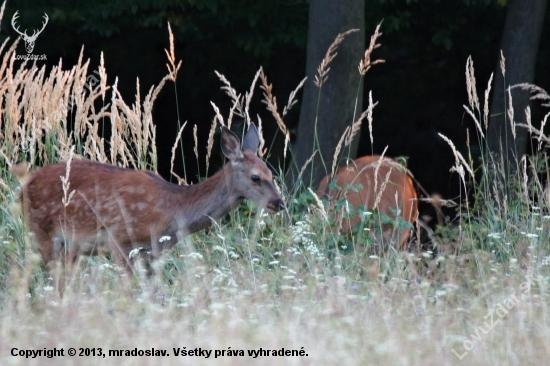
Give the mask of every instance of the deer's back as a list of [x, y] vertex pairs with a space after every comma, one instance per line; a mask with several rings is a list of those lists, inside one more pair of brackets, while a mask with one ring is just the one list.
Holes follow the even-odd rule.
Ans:
[[[33, 231], [45, 234], [53, 239], [60, 234], [71, 240], [90, 240], [95, 235], [103, 235], [105, 240], [114, 240], [122, 244], [134, 243], [151, 241], [152, 236], [159, 235], [171, 222], [170, 215], [162, 209], [167, 193], [165, 187], [171, 185], [155, 173], [121, 168], [110, 165], [88, 161], [71, 161], [68, 188], [65, 193], [60, 176], [67, 176], [66, 163], [48, 165], [32, 172], [23, 188], [23, 209]], [[62, 203], [65, 198], [66, 204]]]
[[[418, 217], [417, 194], [413, 182], [406, 169], [398, 164], [394, 159], [384, 158], [380, 163], [380, 156], [373, 156], [364, 156], [353, 161], [347, 166], [338, 169], [333, 180], [342, 190], [332, 190], [328, 188], [330, 176], [326, 176], [319, 185], [318, 192], [322, 195], [326, 194], [330, 200], [336, 200], [345, 197], [355, 207], [362, 205], [368, 209], [377, 207], [378, 211], [391, 217], [395, 217], [394, 210], [399, 209], [401, 217], [413, 224]], [[343, 224], [344, 230], [354, 226], [360, 221], [360, 217], [352, 217]], [[404, 244], [408, 238], [410, 232], [407, 228], [401, 235], [400, 243]], [[349, 186], [356, 186], [356, 189], [345, 189]], [[358, 189], [358, 183], [362, 188]]]

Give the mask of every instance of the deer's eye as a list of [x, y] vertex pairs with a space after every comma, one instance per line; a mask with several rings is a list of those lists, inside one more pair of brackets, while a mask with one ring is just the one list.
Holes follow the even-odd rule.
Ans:
[[259, 176], [255, 175], [252, 175], [251, 178], [252, 181], [256, 183], [258, 183], [260, 180]]

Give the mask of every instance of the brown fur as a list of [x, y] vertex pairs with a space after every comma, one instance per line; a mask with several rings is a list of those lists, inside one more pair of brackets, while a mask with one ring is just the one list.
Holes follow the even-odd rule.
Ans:
[[[335, 175], [335, 179], [338, 186], [344, 188], [349, 185], [361, 184], [363, 188], [357, 192], [350, 189], [342, 191], [336, 190], [328, 191], [330, 176], [329, 174], [319, 183], [318, 194], [322, 197], [327, 195], [330, 200], [340, 199], [345, 193], [345, 198], [355, 207], [362, 205], [368, 208], [374, 208], [375, 201], [390, 168], [392, 169], [387, 183], [377, 207], [379, 212], [395, 218], [395, 216], [390, 209], [398, 208], [403, 218], [410, 223], [414, 223], [418, 217], [418, 207], [417, 194], [413, 182], [406, 169], [400, 166], [394, 159], [384, 158], [378, 170], [377, 182], [377, 191], [374, 190], [374, 176], [376, 167], [381, 157], [375, 155], [358, 158], [347, 166], [339, 168]], [[399, 232], [398, 242], [401, 249], [405, 249], [411, 231], [407, 229]], [[348, 232], [360, 221], [360, 217], [354, 217], [349, 220], [343, 219], [342, 226], [344, 232]], [[387, 237], [391, 236], [391, 229], [387, 227], [382, 227]], [[398, 207], [396, 207], [396, 193]]]
[[[184, 186], [169, 183], [153, 172], [126, 169], [91, 161], [72, 161], [70, 165], [69, 192], [75, 191], [66, 207], [62, 202], [64, 195], [60, 176], [67, 176], [65, 163], [47, 165], [27, 175], [21, 174], [24, 166], [18, 165], [12, 168], [12, 172], [22, 181], [22, 192], [23, 210], [44, 262], [48, 263], [63, 255], [72, 262], [80, 255], [90, 255], [102, 252], [112, 252], [120, 262], [131, 264], [129, 253], [132, 249], [141, 247], [155, 257], [163, 250], [169, 248], [189, 234], [204, 229], [236, 207], [246, 198], [271, 212], [277, 212], [285, 207], [272, 182], [272, 174], [263, 161], [256, 156], [252, 148], [242, 152], [237, 136], [227, 130], [222, 131], [222, 145], [226, 154], [230, 160], [218, 173], [199, 184]], [[252, 180], [253, 175], [259, 177], [259, 182]]]

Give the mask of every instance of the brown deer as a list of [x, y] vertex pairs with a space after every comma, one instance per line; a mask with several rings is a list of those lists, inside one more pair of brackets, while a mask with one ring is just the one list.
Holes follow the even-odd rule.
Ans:
[[[24, 214], [35, 237], [36, 244], [45, 264], [65, 256], [67, 262], [74, 262], [79, 255], [92, 255], [102, 252], [110, 252], [120, 262], [131, 268], [133, 261], [129, 254], [134, 249], [141, 248], [155, 257], [162, 251], [171, 247], [188, 235], [206, 228], [238, 206], [245, 199], [249, 199], [272, 214], [286, 208], [272, 181], [272, 174], [264, 162], [256, 155], [259, 144], [259, 137], [255, 125], [251, 124], [241, 147], [238, 137], [227, 128], [222, 127], [221, 140], [221, 151], [230, 161], [215, 175], [196, 185], [185, 186], [169, 183], [154, 172], [128, 169], [91, 161], [81, 160], [44, 166], [27, 175], [25, 162], [14, 166], [11, 171], [22, 183], [21, 196]], [[61, 176], [68, 178], [69, 187], [63, 191]]]
[[[400, 212], [399, 215], [412, 224], [418, 219], [418, 208], [417, 193], [412, 180], [407, 170], [393, 159], [374, 156], [364, 156], [353, 161], [347, 166], [338, 169], [333, 180], [343, 190], [329, 190], [330, 174], [323, 178], [319, 185], [317, 192], [320, 197], [328, 197], [330, 201], [346, 198], [349, 203], [355, 207], [362, 205], [366, 208], [377, 208], [379, 212], [395, 219], [395, 214], [391, 211], [396, 209]], [[399, 248], [405, 250], [410, 233], [410, 229], [397, 230], [397, 236], [393, 236], [393, 229], [384, 224], [382, 228], [384, 233], [383, 238], [376, 238], [385, 242], [392, 241], [397, 243]], [[354, 226], [362, 220], [356, 216], [349, 219], [344, 219], [339, 215], [342, 222], [342, 231], [348, 234]], [[361, 184], [362, 188], [356, 192], [345, 187]]]

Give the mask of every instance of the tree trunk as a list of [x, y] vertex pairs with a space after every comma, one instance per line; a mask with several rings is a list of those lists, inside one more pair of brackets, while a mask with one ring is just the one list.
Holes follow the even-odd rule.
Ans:
[[[510, 121], [507, 114], [508, 105], [508, 96], [507, 87], [522, 83], [533, 83], [534, 79], [536, 60], [547, 0], [509, 0], [506, 20], [501, 43], [501, 47], [505, 60], [505, 77], [503, 77], [500, 65], [500, 56], [497, 65], [491, 104], [488, 137], [489, 151], [499, 157], [502, 152], [505, 165], [504, 169], [508, 173], [513, 172], [517, 166], [517, 162], [526, 151], [528, 139], [528, 131], [523, 128], [516, 128], [516, 137], [514, 138]], [[529, 103], [530, 93], [515, 87], [511, 92], [515, 123], [525, 123], [525, 110]]]
[[[345, 129], [353, 123], [354, 111], [356, 107], [355, 119], [359, 117], [362, 111], [362, 90], [358, 65], [365, 51], [364, 12], [364, 0], [310, 0], [307, 49], [306, 72], [308, 79], [304, 87], [304, 92], [297, 132], [297, 137], [292, 146], [293, 162], [286, 181], [291, 187], [302, 182], [297, 181], [299, 172], [315, 150], [319, 150], [314, 159], [305, 169], [302, 180], [305, 185], [313, 187], [331, 168], [334, 153], [339, 140]], [[337, 55], [331, 62], [327, 80], [320, 89], [314, 83], [316, 73], [329, 47], [335, 39], [337, 35], [353, 28], [359, 28], [358, 32], [349, 34], [338, 46]], [[355, 158], [358, 142], [359, 132], [348, 150], [350, 157]], [[317, 134], [318, 143], [315, 142], [315, 130]]]

